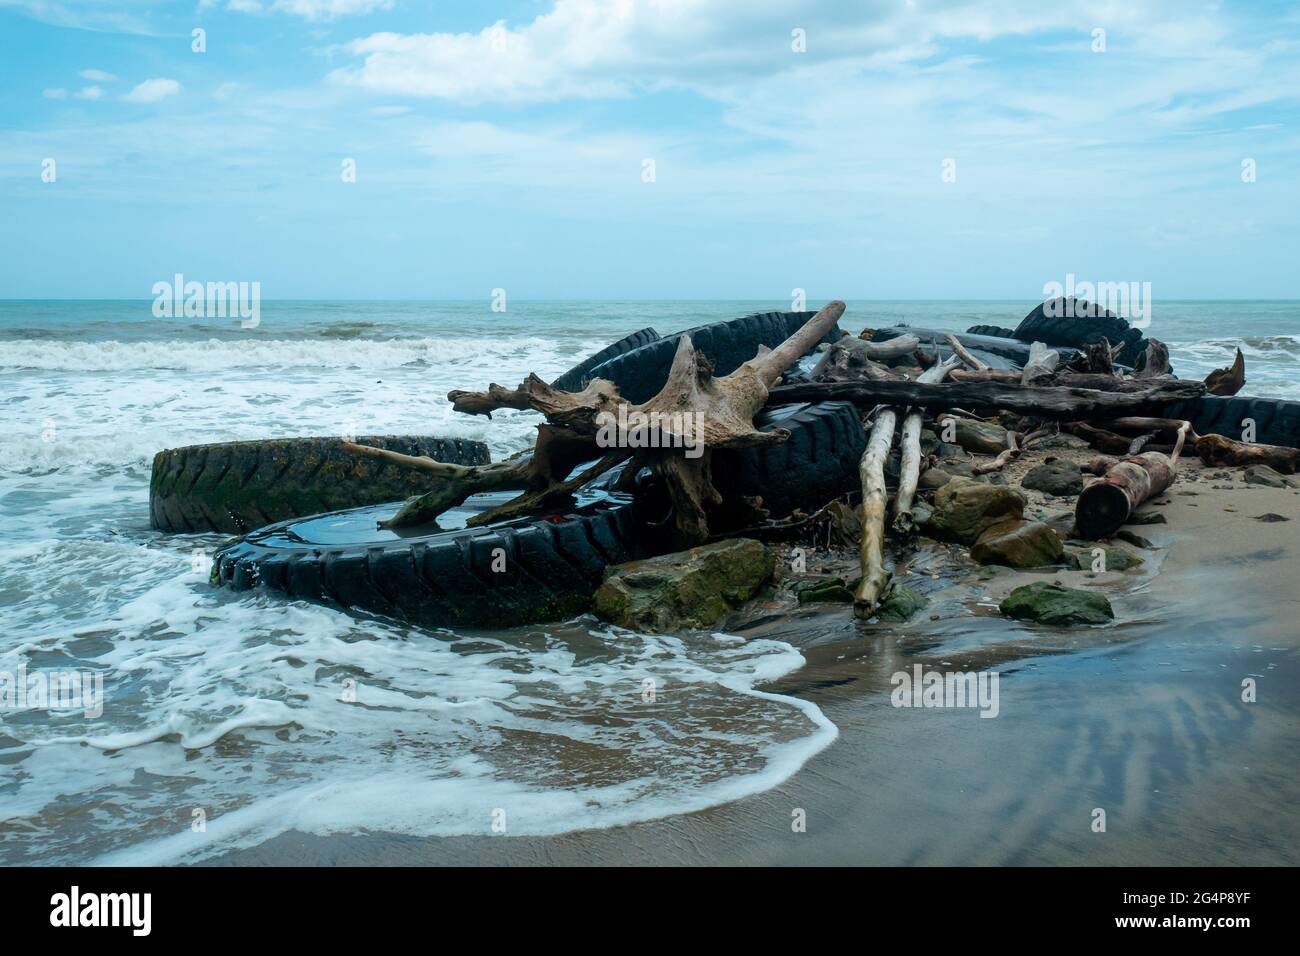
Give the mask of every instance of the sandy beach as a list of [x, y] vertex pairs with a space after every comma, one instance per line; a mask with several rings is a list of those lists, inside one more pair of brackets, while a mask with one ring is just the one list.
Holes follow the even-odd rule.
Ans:
[[[707, 810], [623, 827], [535, 838], [486, 833], [480, 837], [415, 838], [388, 834], [318, 837], [292, 832], [212, 862], [231, 864], [460, 865], [890, 864], [947, 865], [1296, 865], [1300, 820], [1292, 810], [1300, 796], [1292, 770], [1300, 738], [1295, 582], [1300, 576], [1293, 521], [1300, 519], [1300, 491], [1245, 485], [1238, 470], [1207, 468], [1184, 458], [1176, 485], [1142, 510], [1164, 514], [1167, 523], [1133, 527], [1153, 545], [1136, 571], [1098, 575], [1085, 571], [1030, 572], [977, 568], [930, 593], [930, 605], [906, 625], [859, 625], [845, 606], [806, 608], [792, 617], [771, 616], [735, 633], [780, 638], [802, 649], [807, 665], [763, 690], [813, 701], [839, 730], [838, 738], [784, 783], [766, 792]], [[890, 673], [919, 664], [957, 669], [995, 668], [1002, 677], [998, 718], [981, 720], [976, 710], [897, 709], [890, 704]], [[1037, 578], [1105, 590], [1116, 609], [1112, 627], [1057, 629], [1017, 623], [999, 616], [995, 603], [1014, 586]], [[924, 550], [903, 557], [899, 573], [923, 581], [940, 557]], [[1009, 484], [1043, 456], [1037, 453], [1007, 467]], [[1258, 700], [1243, 703], [1243, 679], [1256, 681]], [[1093, 831], [1096, 808], [1106, 810], [1106, 832]], [[804, 833], [791, 825], [799, 815], [807, 820]]]

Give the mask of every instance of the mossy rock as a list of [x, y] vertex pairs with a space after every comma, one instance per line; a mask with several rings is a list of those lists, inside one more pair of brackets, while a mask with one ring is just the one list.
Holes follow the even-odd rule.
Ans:
[[1035, 582], [1015, 589], [1000, 604], [1000, 613], [1013, 618], [1051, 625], [1104, 624], [1115, 619], [1109, 600], [1103, 595], [1092, 591], [1041, 582]]

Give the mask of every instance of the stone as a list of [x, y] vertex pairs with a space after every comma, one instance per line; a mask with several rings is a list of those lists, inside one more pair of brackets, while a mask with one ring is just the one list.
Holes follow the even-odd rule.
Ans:
[[1080, 467], [1075, 463], [1060, 459], [1053, 459], [1035, 466], [1021, 480], [1022, 487], [1040, 491], [1053, 496], [1076, 496], [1083, 490], [1083, 476]]
[[1103, 553], [1097, 556], [1090, 547], [1073, 552], [1070, 557], [1080, 570], [1103, 572], [1121, 572], [1144, 564], [1143, 559], [1123, 548], [1097, 546]]
[[1007, 448], [1007, 430], [1001, 425], [957, 417], [950, 419], [956, 427], [949, 427], [946, 421], [939, 423], [939, 436], [953, 436], [957, 445], [968, 451], [989, 454], [997, 454]]
[[1276, 513], [1265, 513], [1254, 517], [1254, 520], [1268, 523], [1285, 522], [1291, 519]]
[[903, 623], [928, 603], [928, 599], [918, 591], [901, 584], [895, 584], [887, 597], [877, 610], [876, 615], [878, 621], [892, 623]]
[[980, 564], [991, 564], [1017, 568], [1030, 568], [1056, 564], [1063, 558], [1064, 551], [1061, 539], [1054, 530], [1045, 523], [1014, 518], [1004, 520], [990, 526], [981, 534], [971, 551], [971, 557]]
[[794, 589], [799, 604], [812, 603], [852, 603], [855, 595], [842, 577], [828, 577], [818, 579], [802, 581], [795, 584]]
[[611, 567], [593, 599], [593, 611], [603, 619], [630, 629], [661, 632], [709, 627], [753, 595], [771, 578], [776, 563], [772, 552], [760, 542], [739, 537], [695, 548]]
[[936, 490], [950, 481], [953, 476], [947, 470], [940, 468], [929, 468], [918, 477], [918, 490]]
[[1148, 539], [1124, 528], [1122, 528], [1113, 534], [1115, 538], [1140, 548], [1151, 550], [1156, 546]]
[[1113, 620], [1114, 614], [1108, 599], [1101, 594], [1086, 590], [1041, 582], [1015, 588], [998, 606], [1003, 614], [1016, 619], [1052, 625], [1091, 624], [1103, 624]]
[[1246, 468], [1244, 472], [1245, 483], [1277, 488], [1290, 487], [1296, 487], [1296, 481], [1283, 475], [1267, 465], [1253, 465]]
[[1022, 518], [1026, 499], [1022, 493], [1010, 487], [986, 484], [962, 478], [954, 478], [936, 492], [931, 515], [925, 526], [926, 533], [938, 538], [970, 545], [975, 543], [983, 532], [992, 525], [1009, 518]]

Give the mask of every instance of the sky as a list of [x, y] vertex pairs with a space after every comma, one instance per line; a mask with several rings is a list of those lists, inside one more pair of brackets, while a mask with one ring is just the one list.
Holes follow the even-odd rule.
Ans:
[[1152, 298], [1300, 298], [1300, 4], [1263, 1], [1235, 3], [918, 0], [584, 0], [445, 2], [441, 0], [0, 0], [0, 298], [150, 298], [158, 280], [260, 281], [262, 298], [475, 299], [504, 288], [513, 299], [787, 298], [802, 288], [809, 298], [1037, 299], [1049, 281], [1150, 282]]

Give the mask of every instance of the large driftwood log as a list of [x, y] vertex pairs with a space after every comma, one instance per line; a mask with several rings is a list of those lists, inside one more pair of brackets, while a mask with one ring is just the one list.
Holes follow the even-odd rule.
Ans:
[[[711, 481], [711, 456], [714, 449], [775, 445], [789, 438], [789, 431], [777, 428], [765, 432], [754, 429], [753, 418], [782, 374], [834, 327], [844, 310], [843, 302], [832, 302], [774, 349], [760, 348], [757, 355], [726, 376], [715, 378], [709, 360], [696, 351], [690, 337], [681, 336], [665, 386], [644, 404], [626, 403], [612, 382], [596, 379], [578, 393], [563, 392], [531, 374], [516, 390], [493, 384], [484, 392], [454, 391], [447, 395], [458, 411], [485, 415], [498, 408], [533, 409], [547, 416], [530, 464], [518, 461], [485, 467], [472, 476], [435, 462], [415, 465], [404, 456], [386, 459], [427, 472], [435, 479], [431, 492], [406, 504], [389, 525], [424, 523], [471, 494], [496, 488], [524, 489], [524, 495], [475, 518], [481, 524], [545, 507], [626, 457], [633, 472], [646, 463], [664, 478], [673, 501], [679, 542], [689, 547], [708, 538], [707, 510], [722, 500]], [[574, 466], [596, 458], [602, 459], [580, 477], [567, 478]]]
[[1157, 383], [1139, 391], [1111, 392], [1064, 387], [1020, 386], [995, 382], [975, 382], [932, 384], [910, 381], [889, 381], [795, 384], [772, 389], [767, 400], [771, 404], [848, 400], [860, 406], [892, 405], [899, 406], [911, 405], [937, 410], [958, 408], [1003, 411], [1058, 420], [1104, 419], [1158, 412], [1171, 402], [1199, 397], [1206, 390], [1201, 382], [1175, 381]]
[[1221, 396], [1229, 396], [1234, 395], [1245, 385], [1245, 370], [1243, 352], [1238, 348], [1232, 365], [1226, 368], [1213, 370], [1206, 376], [1205, 383], [1210, 394]]
[[860, 460], [859, 468], [863, 499], [863, 527], [860, 548], [860, 560], [862, 576], [855, 594], [854, 613], [857, 618], [866, 619], [873, 616], [890, 583], [890, 574], [884, 564], [883, 550], [886, 492], [883, 466], [891, 445], [897, 418], [894, 408], [885, 408], [878, 411], [871, 432], [867, 447]]
[[1178, 461], [1190, 423], [1180, 430], [1173, 452], [1169, 456], [1158, 452], [1149, 452], [1119, 459], [1102, 456], [1093, 460], [1086, 470], [1101, 476], [1087, 485], [1080, 494], [1076, 504], [1075, 525], [1081, 537], [1092, 540], [1108, 536], [1118, 530], [1140, 504], [1167, 489], [1174, 481]]
[[952, 381], [961, 383], [982, 382], [993, 382], [1018, 385], [1021, 381], [1021, 372], [1009, 369], [989, 369], [984, 370], [954, 369], [949, 376]]
[[1195, 451], [1206, 465], [1221, 465], [1244, 466], [1263, 464], [1283, 473], [1295, 474], [1300, 463], [1300, 449], [1290, 447], [1239, 442], [1217, 434], [1209, 434], [1195, 439]]
[[[923, 420], [923, 410], [913, 408], [908, 410], [903, 422], [900, 439], [900, 473], [898, 490], [895, 500], [893, 530], [904, 536], [911, 534], [914, 528], [912, 508], [920, 474], [920, 436]], [[928, 383], [940, 383], [960, 361], [959, 356], [954, 356], [927, 369], [918, 377], [918, 381]]]

